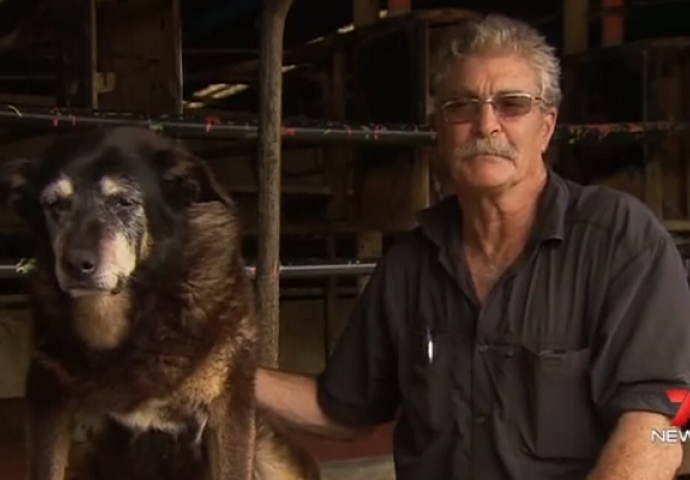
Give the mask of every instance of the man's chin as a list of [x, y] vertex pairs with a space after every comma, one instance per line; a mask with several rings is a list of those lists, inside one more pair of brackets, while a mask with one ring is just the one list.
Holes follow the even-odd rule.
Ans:
[[460, 179], [462, 183], [469, 187], [480, 189], [490, 189], [501, 188], [512, 181], [515, 174], [514, 166], [505, 160], [482, 161], [481, 164], [469, 165], [460, 173], [461, 177]]

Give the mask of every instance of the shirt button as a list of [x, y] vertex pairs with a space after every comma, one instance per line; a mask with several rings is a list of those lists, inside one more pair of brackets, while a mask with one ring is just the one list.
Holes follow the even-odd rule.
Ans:
[[486, 352], [488, 348], [488, 346], [484, 344], [480, 344], [477, 348], [477, 350], [481, 353]]
[[476, 423], [481, 424], [485, 423], [486, 419], [487, 418], [483, 415], [477, 415], [475, 418]]

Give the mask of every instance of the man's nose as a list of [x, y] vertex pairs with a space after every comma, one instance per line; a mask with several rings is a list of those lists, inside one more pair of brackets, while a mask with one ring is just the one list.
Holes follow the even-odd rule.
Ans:
[[76, 248], [66, 252], [63, 259], [63, 267], [70, 276], [77, 278], [86, 278], [94, 274], [98, 266], [98, 257], [96, 253], [90, 250], [81, 248]]
[[482, 137], [487, 137], [487, 138], [500, 131], [500, 121], [492, 104], [487, 102], [479, 106], [478, 110], [476, 114], [474, 124], [476, 132]]

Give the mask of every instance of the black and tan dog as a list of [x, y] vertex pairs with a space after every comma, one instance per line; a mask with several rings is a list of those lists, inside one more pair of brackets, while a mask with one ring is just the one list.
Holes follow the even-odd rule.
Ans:
[[30, 224], [35, 244], [36, 269], [31, 274], [33, 321], [33, 351], [27, 380], [29, 480], [64, 480], [74, 420], [78, 414], [102, 415], [109, 419], [87, 463], [76, 469], [81, 478], [102, 480], [209, 479], [217, 480], [280, 479], [318, 479], [318, 470], [311, 457], [276, 430], [275, 422], [256, 407], [253, 382], [257, 359], [257, 332], [252, 285], [246, 275], [240, 249], [240, 230], [233, 202], [217, 184], [204, 162], [177, 146], [172, 140], [144, 129], [120, 128], [61, 137], [39, 161], [13, 161], [5, 164], [2, 178], [8, 204]]

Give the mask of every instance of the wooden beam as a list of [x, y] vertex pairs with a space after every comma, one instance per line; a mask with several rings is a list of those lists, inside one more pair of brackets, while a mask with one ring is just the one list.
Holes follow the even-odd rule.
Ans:
[[99, 76], [101, 80], [98, 98], [99, 108], [155, 113], [182, 113], [182, 63], [179, 0], [139, 0], [135, 2], [99, 2], [97, 11], [99, 32], [98, 41]]
[[[410, 23], [418, 21], [446, 24], [462, 20], [479, 14], [468, 9], [450, 8], [427, 10], [415, 10], [403, 15], [395, 15], [383, 18], [378, 17], [378, 2], [371, 0], [353, 0], [354, 12], [353, 23], [356, 28], [347, 33], [333, 33], [321, 38], [285, 51], [282, 62], [286, 65], [316, 62], [329, 59], [333, 51], [342, 48], [349, 48], [373, 38], [386, 35], [402, 28], [406, 28]], [[260, 62], [256, 59], [246, 61], [187, 75], [186, 81], [195, 83], [200, 82], [239, 82], [254, 83]], [[374, 10], [377, 20], [373, 22]]]
[[58, 45], [59, 56], [57, 75], [58, 79], [57, 102], [61, 107], [91, 108], [95, 106], [95, 86], [96, 60], [95, 56], [96, 38], [95, 0], [82, 1], [78, 0], [65, 0], [61, 9], [57, 11], [59, 28]]
[[357, 28], [375, 23], [379, 18], [379, 14], [380, 4], [379, 0], [353, 0], [353, 25]]
[[52, 106], [56, 105], [56, 99], [54, 96], [40, 95], [14, 94], [10, 94], [0, 93], [0, 103], [17, 104], [41, 106]]
[[[333, 195], [329, 199], [328, 217], [330, 225], [349, 218], [350, 209], [349, 182], [350, 178], [349, 169], [352, 163], [353, 148], [344, 145], [324, 147], [325, 173]], [[324, 74], [323, 94], [324, 98], [324, 115], [327, 120], [346, 121], [348, 116], [348, 110], [347, 106], [348, 94], [347, 81], [349, 74], [347, 66], [347, 51], [339, 50], [334, 53], [330, 67]], [[330, 278], [325, 281], [326, 294], [324, 300], [324, 351], [326, 363], [335, 345], [343, 326], [338, 323], [338, 316], [335, 312], [338, 283], [336, 278]], [[328, 259], [337, 257], [335, 237], [335, 232], [331, 232], [325, 236], [324, 240]]]
[[[355, 212], [361, 229], [364, 223], [368, 228], [364, 231], [360, 231], [357, 236], [357, 257], [362, 258], [379, 257], [382, 253], [382, 234], [371, 227], [372, 222], [368, 222], [366, 212], [377, 210], [373, 203], [370, 210], [363, 208], [363, 204], [367, 202], [368, 197], [366, 193], [370, 180], [367, 174], [366, 160], [357, 155], [357, 160], [353, 159], [355, 175], [354, 179], [356, 204]], [[356, 29], [377, 24], [379, 20], [380, 1], [376, 0], [353, 0], [354, 13], [353, 24]], [[370, 277], [363, 276], [357, 279], [358, 290], [363, 291]], [[353, 52], [353, 62], [355, 66], [355, 80], [359, 79], [356, 73], [358, 67], [359, 57], [356, 47]], [[355, 99], [356, 108], [361, 111], [365, 107], [360, 99]], [[362, 93], [360, 87], [355, 86], [355, 95]]]
[[411, 11], [411, 0], [387, 0], [387, 5], [388, 15], [396, 15], [404, 13], [407, 13]]
[[588, 49], [589, 22], [589, 1], [585, 0], [563, 0], [563, 18], [564, 40], [564, 50], [566, 54], [583, 52]]
[[[625, 32], [624, 17], [622, 11], [622, 7], [624, 7], [624, 0], [602, 0], [602, 7], [604, 11], [604, 15], [602, 25], [602, 46], [606, 47], [620, 44], [624, 42], [624, 30]], [[613, 10], [608, 13], [607, 10]]]
[[[362, 13], [357, 16], [362, 25], [347, 33], [334, 33], [312, 42], [283, 51], [283, 64], [288, 65], [329, 60], [334, 50], [351, 46], [369, 39], [385, 35], [406, 26], [410, 20], [406, 18], [390, 18], [378, 19], [378, 12], [376, 17], [378, 21], [366, 23], [366, 15]], [[248, 61], [222, 67], [186, 76], [188, 81], [199, 82], [228, 82], [239, 79], [255, 78], [259, 67], [259, 59]]]
[[[563, 45], [563, 52], [565, 56], [586, 52], [589, 45], [589, 0], [562, 0], [563, 15], [562, 24], [564, 34]], [[577, 87], [579, 83], [579, 71], [565, 63], [562, 74], [562, 87], [565, 97], [560, 108], [560, 122], [573, 123], [579, 116], [582, 106], [587, 104], [582, 97], [583, 95]], [[580, 168], [571, 146], [555, 141], [546, 152], [545, 159], [550, 163], [559, 163], [564, 174], [577, 178]]]

